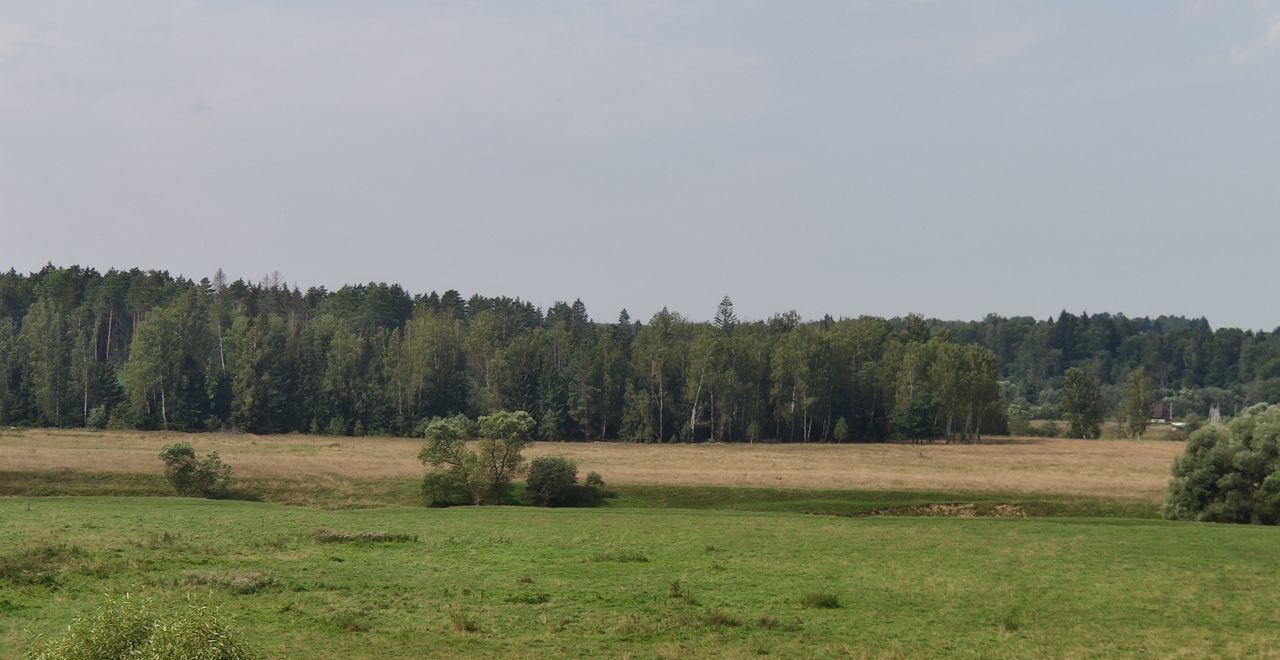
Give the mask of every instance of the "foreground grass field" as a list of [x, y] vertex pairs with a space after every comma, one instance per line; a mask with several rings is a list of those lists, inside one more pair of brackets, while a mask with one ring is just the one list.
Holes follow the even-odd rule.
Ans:
[[[37, 636], [57, 634], [78, 611], [95, 607], [104, 592], [145, 589], [162, 601], [178, 602], [189, 594], [220, 605], [249, 639], [273, 657], [453, 657], [459, 655], [519, 657], [755, 657], [914, 657], [964, 654], [985, 657], [1182, 656], [1274, 656], [1280, 645], [1280, 537], [1278, 529], [1133, 520], [996, 518], [849, 518], [773, 513], [637, 509], [547, 510], [509, 507], [324, 511], [260, 503], [159, 498], [16, 498], [0, 498], [0, 657], [19, 657]], [[320, 542], [311, 537], [316, 527], [351, 532], [387, 532], [417, 539], [377, 543]]]
[[[189, 598], [218, 605], [268, 657], [801, 657], [1275, 656], [1280, 635], [1280, 530], [1165, 522], [1155, 519], [1181, 443], [1004, 439], [981, 445], [650, 445], [540, 442], [529, 455], [561, 454], [602, 473], [618, 496], [596, 509], [562, 510], [504, 507], [433, 510], [420, 507], [418, 440], [24, 430], [0, 435], [0, 496], [0, 658], [17, 657], [114, 592], [143, 590], [172, 605]], [[155, 455], [161, 445], [180, 439], [220, 453], [237, 471], [236, 502], [174, 498]], [[368, 532], [393, 535], [388, 541], [358, 540]]]

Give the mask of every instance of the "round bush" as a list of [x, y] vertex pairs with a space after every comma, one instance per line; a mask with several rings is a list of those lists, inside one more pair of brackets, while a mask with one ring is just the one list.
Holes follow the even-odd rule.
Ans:
[[217, 452], [210, 452], [205, 459], [199, 461], [195, 451], [189, 443], [165, 444], [158, 456], [165, 464], [165, 476], [179, 494], [187, 496], [197, 496], [217, 499], [229, 495], [233, 471], [230, 466], [223, 464]]
[[531, 504], [550, 507], [571, 505], [575, 503], [578, 497], [577, 490], [577, 467], [571, 460], [561, 457], [538, 457], [530, 463], [527, 481], [526, 497]]
[[1258, 404], [1246, 410], [1224, 428], [1203, 428], [1189, 436], [1184, 454], [1175, 462], [1169, 496], [1163, 512], [1166, 518], [1234, 523], [1277, 524], [1280, 520], [1280, 406]]

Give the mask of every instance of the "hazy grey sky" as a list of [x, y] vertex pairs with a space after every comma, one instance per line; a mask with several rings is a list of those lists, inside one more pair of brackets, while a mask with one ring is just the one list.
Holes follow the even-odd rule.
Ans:
[[750, 319], [793, 308], [805, 316], [920, 313], [947, 318], [977, 318], [989, 311], [1045, 317], [1060, 310], [1204, 315], [1217, 325], [1280, 326], [1280, 1], [869, 2], [464, 2], [0, 1], [0, 266], [32, 271], [44, 264], [163, 268], [199, 279], [221, 266], [232, 276], [256, 279], [275, 269], [300, 286], [394, 280], [415, 291], [448, 289], [520, 296], [542, 305], [580, 296], [596, 319], [611, 320], [624, 305], [639, 319], [664, 306], [705, 319], [725, 292]]

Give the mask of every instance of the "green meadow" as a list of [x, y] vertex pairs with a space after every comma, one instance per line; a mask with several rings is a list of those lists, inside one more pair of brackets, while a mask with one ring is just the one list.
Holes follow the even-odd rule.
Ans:
[[665, 508], [658, 494], [651, 492], [595, 509], [538, 509], [525, 507], [391, 508], [334, 511], [246, 501], [212, 501], [167, 497], [0, 497], [0, 657], [19, 657], [113, 594], [144, 591], [165, 607], [192, 599], [214, 606], [267, 657], [346, 658], [403, 657], [894, 657], [1275, 656], [1280, 650], [1280, 529], [1111, 517], [858, 517], [733, 509], [734, 496], [720, 498], [701, 509]]

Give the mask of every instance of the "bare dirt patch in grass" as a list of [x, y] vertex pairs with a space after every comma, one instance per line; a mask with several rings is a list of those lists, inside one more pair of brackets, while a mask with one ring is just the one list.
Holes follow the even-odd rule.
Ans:
[[[577, 462], [580, 472], [597, 471], [612, 485], [709, 485], [778, 488], [984, 492], [996, 491], [1086, 496], [1159, 502], [1166, 495], [1171, 463], [1183, 451], [1182, 443], [1148, 441], [1080, 440], [1000, 437], [972, 445], [845, 444], [710, 444], [688, 445], [608, 443], [537, 443], [527, 454], [529, 458], [545, 455], [563, 455]], [[246, 434], [181, 434], [157, 432], [97, 432], [57, 430], [27, 430], [0, 435], [0, 462], [7, 470], [52, 471], [58, 470], [157, 475], [162, 467], [155, 455], [166, 442], [191, 441], [201, 452], [216, 450], [244, 479], [290, 479], [332, 483], [419, 479], [424, 471], [416, 456], [423, 443], [417, 439], [310, 436], [257, 436]]]

